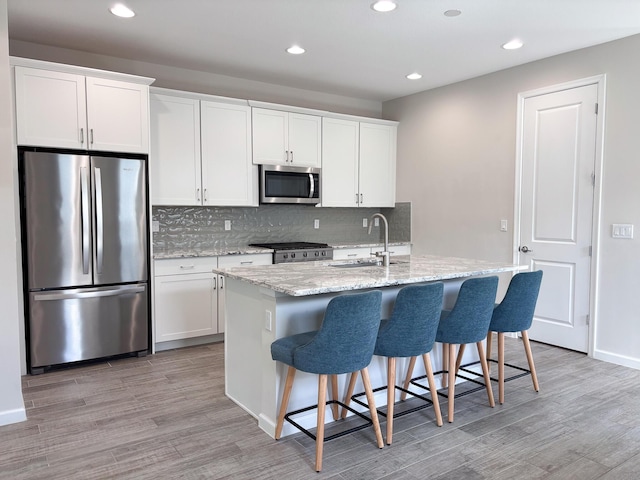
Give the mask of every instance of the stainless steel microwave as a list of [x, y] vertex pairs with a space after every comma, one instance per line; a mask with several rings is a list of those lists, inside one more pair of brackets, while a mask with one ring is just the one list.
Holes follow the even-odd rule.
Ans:
[[260, 165], [260, 203], [266, 204], [270, 203], [299, 204], [317, 204], [321, 202], [320, 189], [320, 178], [321, 169], [310, 167], [298, 167], [279, 165]]

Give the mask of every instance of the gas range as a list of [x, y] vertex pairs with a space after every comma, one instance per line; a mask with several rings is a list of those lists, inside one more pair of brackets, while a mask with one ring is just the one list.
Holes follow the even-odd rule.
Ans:
[[261, 243], [249, 244], [252, 246], [273, 249], [273, 264], [284, 263], [333, 259], [333, 248], [327, 244], [307, 242], [285, 242], [283, 243]]

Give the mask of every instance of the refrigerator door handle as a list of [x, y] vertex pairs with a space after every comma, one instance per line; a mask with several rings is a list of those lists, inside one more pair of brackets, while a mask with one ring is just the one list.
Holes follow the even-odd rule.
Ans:
[[46, 292], [35, 294], [33, 298], [36, 301], [49, 301], [58, 300], [81, 299], [101, 297], [110, 297], [134, 293], [141, 293], [145, 291], [145, 286], [137, 286], [122, 286], [115, 289], [87, 291], [72, 291], [68, 293], [62, 292]]
[[90, 220], [89, 189], [87, 167], [81, 167], [80, 177], [81, 183], [81, 195], [80, 199], [81, 203], [81, 220], [82, 224], [81, 228], [82, 238], [82, 254], [83, 274], [89, 274], [89, 264], [90, 260], [89, 256], [90, 252]]
[[94, 167], [95, 187], [96, 232], [96, 274], [101, 274], [102, 272], [104, 251], [104, 226], [103, 203], [101, 171], [100, 167]]

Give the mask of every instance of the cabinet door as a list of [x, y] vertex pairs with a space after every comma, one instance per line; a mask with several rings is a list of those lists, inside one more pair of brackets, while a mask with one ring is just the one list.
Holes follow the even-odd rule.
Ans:
[[113, 80], [86, 77], [87, 93], [87, 119], [89, 130], [89, 149], [96, 150], [136, 153], [149, 153], [149, 91], [148, 86]]
[[247, 106], [201, 101], [202, 178], [203, 205], [240, 206], [258, 206], [257, 178], [257, 167], [252, 163], [251, 152], [251, 109]]
[[152, 205], [201, 205], [201, 161], [200, 138], [200, 118], [199, 101], [182, 97], [154, 94], [150, 95], [151, 129], [150, 176]]
[[217, 275], [210, 273], [196, 273], [194, 274], [159, 276], [155, 276], [155, 296], [156, 342], [176, 340], [218, 333], [217, 316]]
[[361, 197], [360, 207], [391, 207], [395, 205], [396, 127], [377, 124], [370, 124], [360, 122], [360, 137], [359, 190]]
[[253, 150], [253, 164], [288, 164], [288, 159], [287, 155], [288, 147], [288, 113], [286, 112], [257, 108], [252, 108], [252, 128]]
[[289, 155], [289, 164], [296, 166], [301, 166], [320, 167], [321, 163], [321, 141], [322, 137], [321, 122], [321, 117], [312, 115], [289, 113], [289, 141], [288, 145]]
[[327, 118], [323, 118], [322, 135], [322, 207], [356, 207], [358, 203], [358, 163], [359, 141], [359, 122]]
[[15, 71], [17, 145], [23, 145], [83, 149], [87, 148], [86, 102], [85, 95], [85, 76], [16, 66]]

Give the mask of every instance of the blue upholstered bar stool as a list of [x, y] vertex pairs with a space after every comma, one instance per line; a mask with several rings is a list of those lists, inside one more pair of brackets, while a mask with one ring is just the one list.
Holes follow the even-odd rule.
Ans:
[[[531, 374], [534, 391], [539, 392], [539, 386], [527, 331], [531, 326], [542, 280], [543, 272], [540, 270], [536, 271], [519, 273], [513, 276], [504, 298], [500, 304], [494, 308], [487, 339], [487, 359], [490, 359], [492, 332], [498, 332], [498, 369], [499, 403], [504, 404], [504, 382], [529, 374]], [[510, 364], [506, 366], [526, 372], [504, 379], [504, 332], [520, 332], [529, 366], [529, 370]]]
[[[442, 420], [431, 362], [430, 355], [435, 339], [442, 307], [443, 295], [443, 282], [422, 285], [412, 285], [404, 287], [398, 292], [391, 317], [381, 322], [373, 355], [387, 357], [387, 385], [376, 389], [375, 391], [387, 388], [387, 423], [386, 442], [389, 446], [392, 442], [396, 381], [396, 357], [410, 357], [413, 364], [418, 356], [422, 356], [429, 384], [437, 425], [442, 427]], [[356, 375], [352, 373], [344, 404], [348, 405], [355, 387]], [[430, 401], [422, 396], [408, 392], [408, 384], [403, 387], [403, 400], [407, 392], [424, 400]], [[417, 408], [404, 411], [400, 415], [414, 411], [428, 405], [423, 405]], [[346, 414], [346, 410], [342, 410], [343, 418]]]
[[[343, 404], [336, 399], [335, 382], [332, 401], [326, 401], [328, 375], [335, 375], [360, 371], [370, 407], [371, 421], [363, 427], [373, 425], [378, 447], [383, 448], [383, 441], [367, 368], [372, 358], [380, 320], [381, 304], [381, 291], [373, 291], [365, 293], [343, 295], [332, 298], [326, 308], [321, 328], [317, 331], [281, 338], [273, 342], [271, 346], [272, 358], [289, 366], [277, 422], [275, 436], [277, 440], [281, 437], [284, 419], [316, 440], [316, 453], [315, 470], [321, 472], [324, 437], [325, 411], [326, 404]], [[286, 414], [296, 370], [319, 375], [318, 382], [318, 401], [317, 405]], [[315, 437], [288, 417], [297, 413], [310, 410], [317, 407], [317, 429]], [[325, 438], [327, 440], [340, 436], [345, 432]], [[347, 407], [351, 411], [364, 418], [361, 414]], [[338, 411], [334, 410], [334, 419]]]
[[[483, 371], [484, 383], [491, 408], [495, 405], [482, 341], [486, 338], [495, 302], [498, 283], [498, 276], [474, 278], [465, 280], [461, 285], [455, 305], [451, 311], [443, 311], [436, 336], [436, 342], [443, 343], [443, 371], [448, 372], [448, 421], [453, 423], [454, 417], [455, 382], [457, 372], [456, 363], [455, 345], [476, 344]], [[408, 370], [406, 379], [411, 379], [412, 370]], [[462, 377], [468, 380], [481, 383], [466, 377]], [[411, 383], [418, 385], [412, 378]]]

